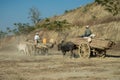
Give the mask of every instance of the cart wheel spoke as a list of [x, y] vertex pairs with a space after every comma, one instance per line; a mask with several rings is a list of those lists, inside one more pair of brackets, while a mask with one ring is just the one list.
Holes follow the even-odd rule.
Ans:
[[90, 46], [88, 44], [84, 43], [85, 44], [81, 44], [79, 47], [79, 51], [78, 49], [80, 57], [87, 58], [91, 57], [90, 56]]

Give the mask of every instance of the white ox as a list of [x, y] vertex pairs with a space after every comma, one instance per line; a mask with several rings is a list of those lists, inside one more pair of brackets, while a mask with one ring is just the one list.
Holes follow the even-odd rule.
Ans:
[[27, 55], [33, 55], [34, 52], [35, 54], [35, 49], [36, 51], [34, 44], [33, 43], [25, 42], [20, 42], [17, 47], [19, 52], [22, 53], [26, 54]]
[[29, 52], [28, 47], [26, 43], [20, 42], [17, 46], [17, 48], [20, 53], [29, 54]]

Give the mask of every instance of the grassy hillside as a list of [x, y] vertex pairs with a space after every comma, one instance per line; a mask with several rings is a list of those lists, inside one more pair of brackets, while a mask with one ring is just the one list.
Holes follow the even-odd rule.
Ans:
[[71, 29], [65, 30], [62, 32], [61, 31], [61, 36], [64, 37], [65, 37], [65, 33], [67, 36], [67, 38], [71, 38], [75, 36], [77, 36], [83, 34], [84, 30], [86, 25], [90, 25], [93, 32], [94, 33], [96, 34], [96, 37], [105, 39], [109, 39], [115, 41], [120, 41], [120, 14], [119, 14], [115, 16], [114, 16], [109, 12], [104, 9], [104, 7], [95, 3], [91, 3], [93, 4], [88, 4], [88, 5], [77, 8], [73, 10], [70, 10], [66, 12], [62, 15], [58, 16], [53, 16], [55, 17], [50, 18], [50, 21], [54, 21], [56, 20], [61, 21], [65, 20], [71, 24]]
[[92, 25], [97, 24], [105, 23], [113, 21], [120, 21], [120, 15], [114, 16], [109, 12], [104, 9], [104, 7], [95, 3], [91, 3], [93, 4], [89, 4], [85, 6], [83, 6], [79, 8], [72, 10], [71, 10], [64, 14], [58, 17], [57, 20], [66, 20], [71, 23], [77, 25], [77, 24], [81, 25], [90, 24]]
[[[47, 23], [47, 26], [51, 26], [52, 28], [54, 25], [54, 28], [58, 26], [57, 25], [55, 26], [53, 21], [62, 21], [66, 20], [69, 24], [66, 24], [71, 28], [67, 29], [62, 30], [64, 31], [59, 31], [58, 33], [58, 31], [42, 29], [38, 27], [36, 27], [36, 30], [35, 30], [27, 35], [28, 36], [24, 38], [33, 39], [31, 40], [33, 40], [34, 34], [37, 32], [39, 32], [41, 37], [43, 38], [47, 38], [48, 41], [51, 38], [55, 39], [58, 43], [61, 39], [70, 39], [83, 34], [85, 29], [86, 24], [87, 25], [90, 25], [90, 27], [92, 30], [95, 35], [96, 33], [96, 36], [97, 38], [108, 39], [115, 41], [120, 41], [120, 15], [113, 16], [112, 14], [105, 10], [104, 11], [104, 7], [95, 3], [91, 3], [93, 4], [88, 4], [88, 5], [77, 8], [73, 10], [70, 10], [66, 12], [62, 15], [51, 17], [53, 18], [48, 18], [48, 22], [52, 22], [52, 24], [48, 25]], [[43, 21], [38, 24], [38, 26], [45, 23], [46, 21], [43, 20]], [[61, 25], [64, 27], [66, 27], [66, 25]], [[46, 28], [46, 24], [44, 26], [43, 24], [43, 28], [45, 26]], [[23, 38], [21, 39], [23, 40]], [[25, 40], [27, 39], [24, 39]]]

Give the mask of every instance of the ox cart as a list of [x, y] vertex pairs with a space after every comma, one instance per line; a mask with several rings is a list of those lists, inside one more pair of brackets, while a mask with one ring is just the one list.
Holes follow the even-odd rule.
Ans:
[[40, 54], [47, 55], [48, 54], [48, 50], [51, 48], [53, 48], [55, 43], [52, 41], [45, 43], [41, 42], [39, 44], [38, 42], [36, 46], [33, 40], [28, 40], [24, 43], [27, 45], [27, 49], [29, 52], [27, 53], [31, 54], [35, 54], [33, 55]]
[[48, 54], [48, 46], [47, 45], [42, 43], [38, 43], [36, 46], [33, 41], [26, 41], [28, 42], [23, 42], [21, 47], [20, 45], [20, 50], [21, 48], [23, 52], [24, 50], [24, 53], [29, 55], [33, 55], [44, 54], [42, 55]]
[[88, 58], [92, 55], [93, 56], [105, 57], [106, 53], [106, 50], [110, 49], [110, 48], [113, 44], [113, 42], [109, 40], [97, 39], [95, 39], [95, 38], [90, 41], [92, 42], [88, 42], [87, 39], [81, 38], [75, 38], [71, 40], [71, 41], [77, 45], [78, 45], [78, 52], [79, 56], [84, 58]]
[[34, 55], [41, 54], [45, 55], [49, 53], [48, 52], [49, 49], [54, 47], [55, 42], [52, 40], [46, 43], [42, 43], [44, 42], [37, 43], [37, 45], [34, 44], [36, 43], [32, 40], [28, 39], [25, 41], [18, 42], [20, 43], [17, 45], [18, 52], [19, 50], [20, 54], [22, 52], [28, 55]]
[[39, 42], [37, 46], [35, 46], [35, 53], [38, 54], [42, 54], [47, 55], [48, 53], [48, 45], [46, 44], [40, 43]]

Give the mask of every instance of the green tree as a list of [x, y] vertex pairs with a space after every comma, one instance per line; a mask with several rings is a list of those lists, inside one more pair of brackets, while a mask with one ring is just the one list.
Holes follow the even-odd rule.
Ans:
[[31, 27], [28, 23], [14, 23], [14, 24], [16, 28], [14, 30], [13, 28], [13, 33], [18, 34], [27, 34], [34, 30], [35, 29], [32, 25]]
[[1, 30], [0, 31], [0, 39], [5, 37], [7, 34], [7, 33]]
[[19, 32], [16, 28], [11, 31], [16, 35], [19, 35]]
[[68, 13], [70, 11], [66, 10], [65, 11], [64, 13]]
[[41, 19], [40, 18], [40, 13], [37, 8], [33, 7], [31, 9], [30, 7], [29, 17], [34, 25], [38, 23]]
[[12, 32], [10, 28], [8, 26], [6, 29], [8, 34]]

